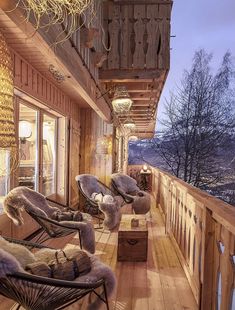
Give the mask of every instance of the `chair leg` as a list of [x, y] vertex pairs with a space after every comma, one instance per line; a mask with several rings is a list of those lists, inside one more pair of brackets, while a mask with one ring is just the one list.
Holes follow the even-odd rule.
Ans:
[[79, 240], [80, 248], [82, 251], [82, 245], [81, 236], [81, 232], [82, 231], [78, 230]]
[[105, 301], [107, 310], [109, 310], [109, 306], [107, 292], [105, 282], [103, 285], [104, 293]]

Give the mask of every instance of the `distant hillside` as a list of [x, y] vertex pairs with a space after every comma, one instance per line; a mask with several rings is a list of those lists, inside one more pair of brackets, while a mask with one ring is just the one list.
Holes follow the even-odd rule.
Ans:
[[[205, 190], [209, 193], [235, 206], [235, 135], [233, 134], [229, 139], [229, 147], [224, 147], [226, 148], [218, 150], [218, 159], [220, 162], [220, 167], [223, 178], [220, 182], [215, 185], [208, 186]], [[141, 165], [147, 163], [152, 166], [171, 172], [169, 168], [164, 161], [164, 160], [160, 155], [157, 147], [160, 143], [164, 143], [161, 137], [157, 138], [154, 138], [153, 141], [149, 140], [140, 140], [133, 142], [132, 140], [129, 144], [129, 158], [128, 160], [130, 165]]]

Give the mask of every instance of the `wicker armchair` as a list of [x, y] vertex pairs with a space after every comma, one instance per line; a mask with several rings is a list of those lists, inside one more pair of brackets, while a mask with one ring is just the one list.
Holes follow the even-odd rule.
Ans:
[[[74, 303], [84, 297], [88, 294], [93, 293], [103, 302], [105, 303], [107, 310], [109, 309], [107, 293], [104, 279], [101, 279], [93, 283], [77, 283], [73, 281], [67, 281], [43, 277], [21, 272], [16, 272], [0, 278], [0, 294], [15, 301], [17, 304], [13, 309], [20, 309], [21, 307], [27, 310], [48, 310], [63, 309]], [[23, 245], [29, 248], [40, 249], [47, 247], [35, 243], [13, 239], [5, 238], [9, 241]]]
[[84, 212], [86, 212], [92, 215], [93, 217], [98, 218], [99, 222], [99, 229], [100, 227], [100, 223], [104, 220], [104, 216], [103, 214], [99, 209], [99, 202], [96, 201], [92, 196], [93, 193], [98, 193], [98, 194], [102, 193], [102, 195], [108, 195], [112, 196], [115, 202], [120, 208], [122, 205], [124, 200], [120, 199], [120, 196], [116, 196], [114, 192], [108, 187], [103, 183], [99, 181], [97, 177], [89, 174], [80, 174], [82, 175], [77, 175], [75, 179], [76, 179], [79, 191], [85, 199]]
[[141, 190], [137, 185], [137, 184], [136, 180], [129, 176], [121, 173], [116, 173], [111, 175], [111, 185], [114, 190], [120, 195], [121, 195], [125, 202], [127, 203], [131, 203], [132, 205], [133, 211], [137, 214], [146, 214], [150, 209], [151, 200], [150, 198], [150, 194], [146, 192]]

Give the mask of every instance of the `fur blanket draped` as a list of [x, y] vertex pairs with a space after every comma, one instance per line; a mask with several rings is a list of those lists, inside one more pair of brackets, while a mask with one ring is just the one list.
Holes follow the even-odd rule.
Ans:
[[[51, 219], [56, 219], [57, 215], [60, 210], [59, 208], [50, 206], [47, 201], [45, 197], [41, 194], [37, 192], [26, 187], [16, 187], [8, 193], [3, 203], [4, 209], [6, 213], [12, 220], [16, 225], [21, 225], [24, 223], [23, 218], [21, 212], [23, 210], [30, 211], [40, 216], [47, 217]], [[65, 224], [70, 227], [75, 229], [79, 229], [81, 233], [81, 243], [84, 249], [91, 253], [95, 253], [95, 237], [92, 219], [88, 214], [82, 213], [83, 220], [82, 222], [70, 221], [61, 221], [60, 224]]]
[[[105, 280], [108, 298], [112, 293], [116, 284], [116, 279], [114, 274], [112, 270], [108, 266], [101, 262], [98, 258], [93, 255], [89, 254], [91, 261], [91, 271], [88, 273], [75, 279], [76, 282], [81, 283], [93, 283], [102, 278]], [[26, 272], [22, 267], [20, 260], [22, 261], [22, 257], [27, 255], [25, 251], [27, 249], [20, 245], [14, 252], [14, 254], [7, 251], [7, 250], [0, 249], [0, 278], [4, 278], [9, 274], [13, 274], [16, 272]], [[55, 257], [56, 250], [46, 249], [42, 249], [35, 253], [35, 257], [34, 260], [39, 261], [43, 261], [47, 263], [50, 260]], [[88, 310], [98, 310], [102, 304], [102, 302], [99, 297], [96, 296], [94, 300], [88, 305]], [[66, 255], [68, 255], [75, 251], [74, 249], [68, 249], [67, 251], [65, 250]], [[30, 262], [31, 255], [28, 257], [23, 257]], [[0, 243], [2, 238], [0, 236]]]

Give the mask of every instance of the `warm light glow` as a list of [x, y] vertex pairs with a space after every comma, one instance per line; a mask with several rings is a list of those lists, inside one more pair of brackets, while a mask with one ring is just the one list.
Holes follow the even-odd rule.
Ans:
[[19, 124], [19, 138], [23, 138], [25, 139], [31, 137], [32, 133], [32, 124], [30, 122], [26, 121], [20, 121]]
[[143, 166], [143, 171], [147, 171], [148, 169], [147, 165], [145, 163]]
[[97, 141], [96, 150], [96, 154], [100, 155], [105, 154], [103, 155], [107, 154], [111, 154], [112, 147], [112, 143], [111, 138], [110, 136], [101, 136], [103, 137], [99, 137]]
[[4, 36], [0, 33], [0, 60], [1, 58], [0, 65], [0, 148], [6, 149], [11, 148], [16, 146], [15, 133], [14, 118], [13, 95], [13, 67], [12, 62], [11, 55], [5, 40]]
[[116, 88], [112, 102], [113, 109], [115, 113], [120, 114], [126, 113], [129, 111], [132, 104], [133, 103], [125, 86], [117, 86]]
[[138, 139], [138, 137], [134, 135], [133, 135], [129, 137], [129, 141], [137, 141]]
[[124, 128], [132, 130], [134, 130], [136, 126], [134, 122], [131, 118], [127, 118], [123, 124]]

